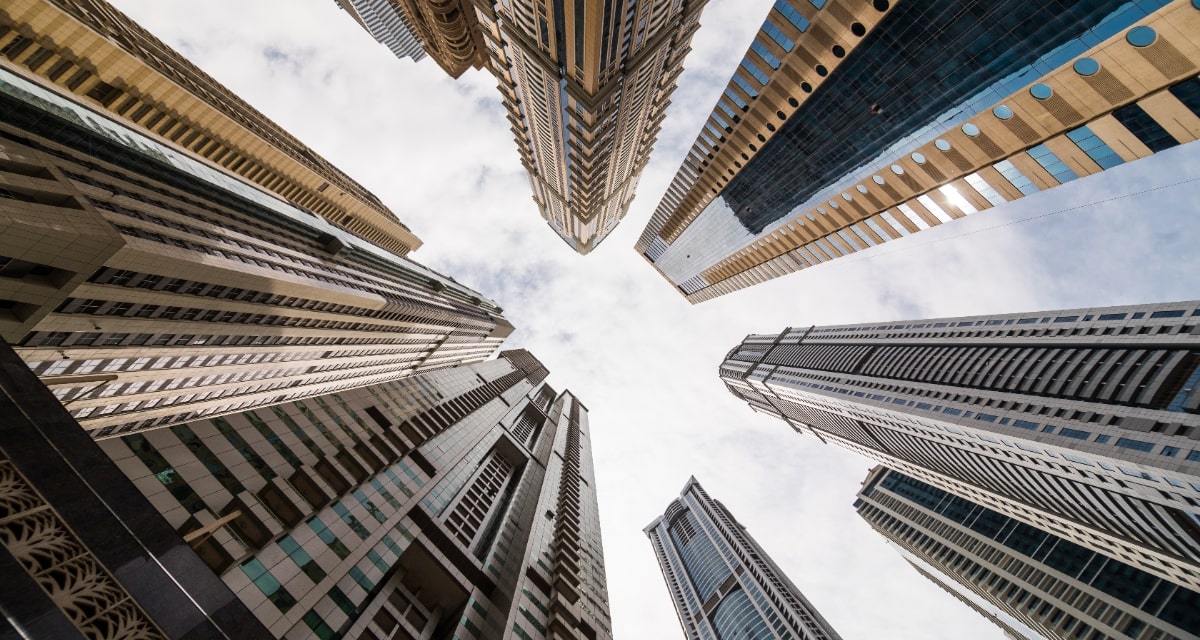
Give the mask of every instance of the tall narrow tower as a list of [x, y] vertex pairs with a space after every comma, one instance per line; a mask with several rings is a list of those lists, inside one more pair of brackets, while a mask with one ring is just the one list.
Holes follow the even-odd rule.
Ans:
[[1195, 140], [1200, 134], [1200, 42], [1200, 10], [1189, 0], [1074, 0], [1050, 4], [1017, 0], [777, 0], [751, 44], [635, 247], [686, 299], [695, 303], [810, 267]]
[[587, 254], [613, 230], [627, 212], [657, 136], [706, 0], [637, 0], [557, 2], [518, 0], [495, 2], [397, 0], [428, 53], [448, 73], [456, 78], [469, 68], [487, 66], [496, 77], [523, 163], [529, 174], [534, 200], [547, 224], [578, 253]]
[[745, 529], [721, 503], [709, 497], [695, 477], [689, 479], [678, 499], [672, 502], [663, 514], [644, 529], [652, 544], [687, 639], [718, 638], [744, 638], [818, 640], [841, 640], [839, 636]]
[[860, 453], [938, 489], [967, 498], [1016, 521], [1055, 532], [1092, 551], [1130, 558], [1141, 570], [1194, 590], [1200, 590], [1200, 391], [1200, 302], [1188, 302], [791, 329], [777, 335], [751, 335], [729, 353], [719, 372], [730, 391], [757, 411], [780, 418], [797, 431]]

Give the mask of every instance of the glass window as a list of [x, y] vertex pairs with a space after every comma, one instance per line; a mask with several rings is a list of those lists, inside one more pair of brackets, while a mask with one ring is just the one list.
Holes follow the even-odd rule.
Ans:
[[1028, 155], [1034, 159], [1056, 180], [1061, 184], [1068, 182], [1077, 178], [1077, 174], [1043, 144], [1031, 148], [1027, 151]]
[[1113, 117], [1155, 153], [1176, 146], [1180, 143], [1136, 103], [1127, 105], [1112, 112]]
[[786, 52], [791, 52], [795, 44], [777, 27], [768, 20], [764, 22], [762, 30], [768, 35]]
[[755, 40], [751, 46], [751, 50], [761, 57], [772, 69], [778, 69], [781, 63], [781, 62], [775, 55], [771, 53], [767, 47], [757, 40]]
[[289, 535], [286, 535], [279, 540], [279, 546], [301, 569], [314, 583], [319, 583], [326, 575], [322, 569], [304, 549]]
[[348, 557], [350, 553], [348, 549], [333, 532], [329, 530], [323, 521], [318, 517], [314, 517], [307, 521], [308, 526], [330, 547], [340, 559], [344, 559]]
[[753, 76], [760, 84], [765, 85], [767, 84], [769, 80], [768, 76], [764, 73], [753, 63], [749, 57], [745, 57], [742, 61], [741, 66]]
[[280, 611], [285, 613], [296, 604], [296, 600], [274, 577], [256, 557], [243, 563], [239, 566], [245, 574], [259, 589]]
[[1115, 444], [1116, 446], [1139, 451], [1148, 452], [1152, 450], [1154, 446], [1152, 443], [1128, 438], [1118, 438]]
[[1112, 149], [1092, 132], [1087, 126], [1083, 126], [1067, 133], [1067, 137], [1073, 142], [1104, 170], [1125, 162]]
[[[810, 24], [808, 20], [790, 5], [787, 0], [776, 0], [774, 7], [783, 16], [800, 32], [805, 32]], [[812, 3], [816, 6], [816, 1]]]
[[740, 73], [735, 73], [732, 80], [740, 87], [752, 98], [756, 98], [759, 94], [758, 90], [753, 87]]

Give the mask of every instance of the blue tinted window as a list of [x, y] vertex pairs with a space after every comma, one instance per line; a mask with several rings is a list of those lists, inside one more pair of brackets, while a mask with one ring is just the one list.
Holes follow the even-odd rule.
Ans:
[[768, 48], [758, 41], [756, 39], [751, 46], [751, 50], [757, 54], [773, 69], [778, 69], [781, 63], [781, 62], [775, 55], [770, 52]]
[[1107, 435], [1098, 435], [1094, 441], [1095, 442], [1101, 444], [1105, 444], [1109, 442], [1111, 438]]
[[1200, 117], [1200, 78], [1191, 78], [1170, 87], [1169, 91], [1173, 95], [1196, 115]]
[[1154, 445], [1152, 443], [1133, 439], [1123, 438], [1118, 438], [1115, 444], [1119, 447], [1146, 452], [1152, 451]]
[[1121, 164], [1125, 161], [1087, 127], [1083, 126], [1067, 133], [1067, 137], [1071, 140], [1104, 170]]
[[805, 32], [810, 23], [785, 0], [776, 0], [774, 7], [782, 15], [800, 32]]
[[1003, 160], [992, 166], [1003, 176], [1019, 191], [1024, 195], [1029, 195], [1038, 191], [1038, 187], [1031, 182], [1019, 169], [1008, 160]]
[[752, 98], [759, 96], [758, 90], [751, 86], [751, 85], [739, 72], [733, 76], [733, 81], [747, 93]]
[[1067, 428], [1060, 429], [1060, 435], [1071, 438], [1084, 440], [1088, 439], [1092, 435], [1090, 432]]
[[765, 85], [767, 84], [769, 79], [767, 75], [760, 70], [750, 59], [748, 56], [742, 60], [741, 66], [753, 76], [760, 84]]
[[1137, 104], [1131, 104], [1114, 111], [1112, 115], [1136, 137], [1154, 152], [1158, 152], [1178, 145], [1180, 143], [1164, 129]]
[[793, 42], [768, 20], [763, 24], [763, 31], [767, 34], [786, 52], [791, 52], [794, 46]]
[[1034, 159], [1061, 184], [1076, 179], [1078, 176], [1060, 159], [1043, 144], [1033, 147], [1026, 152]]
[[734, 91], [727, 88], [724, 93], [725, 96], [740, 108], [744, 109], [748, 108], [748, 104]]

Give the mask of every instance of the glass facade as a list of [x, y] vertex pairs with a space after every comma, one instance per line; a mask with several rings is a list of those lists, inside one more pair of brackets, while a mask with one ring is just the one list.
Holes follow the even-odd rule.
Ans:
[[696, 480], [691, 478], [678, 499], [670, 504], [664, 514], [644, 529], [652, 544], [684, 628], [694, 631], [688, 637], [706, 640], [839, 640], [839, 636], [788, 578], [780, 573], [762, 549], [721, 503], [710, 498]]
[[915, 146], [981, 110], [1102, 40], [1108, 32], [1126, 25], [1165, 4], [1116, 0], [1058, 3], [1033, 3], [1016, 0], [998, 2], [940, 0], [900, 3], [853, 50], [815, 93], [781, 126], [780, 130], [725, 188], [721, 195], [747, 230], [755, 234], [812, 199], [815, 194], [875, 160], [896, 144]]

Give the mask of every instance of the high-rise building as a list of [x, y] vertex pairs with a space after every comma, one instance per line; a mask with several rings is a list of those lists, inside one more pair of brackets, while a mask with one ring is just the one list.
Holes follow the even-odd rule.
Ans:
[[1030, 525], [898, 471], [878, 466], [869, 473], [855, 504], [859, 515], [895, 545], [917, 570], [947, 589], [985, 602], [1000, 611], [992, 619], [1013, 634], [1019, 634], [1014, 625], [1001, 624], [999, 616], [1016, 622], [1049, 639], [1153, 638], [1182, 639], [1200, 637], [1200, 592], [1144, 571], [1123, 554], [1090, 550], [1055, 531]]
[[575, 251], [586, 255], [614, 229], [627, 212], [670, 101], [706, 0], [637, 0], [624, 3], [602, 2], [547, 3], [524, 0], [489, 2], [397, 0], [431, 57], [454, 78], [471, 68], [487, 67], [496, 76], [512, 129], [542, 217]]
[[6, 344], [0, 343], [0, 586], [0, 638], [72, 640], [259, 640], [268, 632], [245, 604], [202, 563], [179, 536]]
[[1200, 11], [1189, 0], [1076, 0], [1052, 4], [1007, 0], [778, 0], [773, 6], [635, 248], [693, 304], [831, 260], [1179, 145], [1200, 137], [1200, 40]]
[[467, 287], [355, 235], [317, 215], [109, 114], [86, 101], [0, 65], [0, 332], [88, 430], [99, 438], [392, 379], [419, 372], [487, 359], [512, 330], [498, 306]]
[[0, 12], [0, 68], [54, 88], [144, 134], [164, 146], [234, 174], [305, 211], [401, 256], [420, 246], [420, 241], [377, 197], [103, 0], [12, 0]]
[[797, 431], [866, 455], [897, 471], [1022, 522], [1055, 533], [1095, 552], [1118, 555], [1142, 570], [1194, 590], [1200, 590], [1200, 338], [1200, 302], [1176, 303], [791, 329], [777, 335], [751, 335], [729, 353], [719, 372], [728, 389], [757, 411], [778, 417]]
[[335, 0], [340, 8], [348, 13], [379, 42], [385, 45], [399, 58], [409, 57], [416, 62], [426, 57], [424, 50], [405, 14], [399, 7], [388, 0]]
[[[7, 586], [0, 594], [8, 625], [39, 632], [19, 637], [164, 638], [501, 638], [611, 638], [587, 409], [569, 392], [557, 393], [544, 382], [547, 370], [528, 352], [509, 350], [496, 359], [207, 420], [195, 421], [93, 443], [6, 347], [0, 346], [0, 404], [16, 406], [20, 422], [0, 432], [0, 506], [0, 581]], [[74, 623], [86, 636], [56, 632]]]
[[652, 545], [687, 639], [742, 638], [817, 640], [839, 640], [839, 636], [828, 623], [723, 504], [711, 498], [693, 476], [676, 500], [644, 530]]
[[509, 352], [497, 359], [208, 420], [196, 421], [100, 442], [100, 446], [276, 638], [333, 634], [349, 638], [424, 637], [495, 638], [611, 638], [587, 410], [570, 392], [557, 393], [542, 381], [548, 372], [527, 352]]

